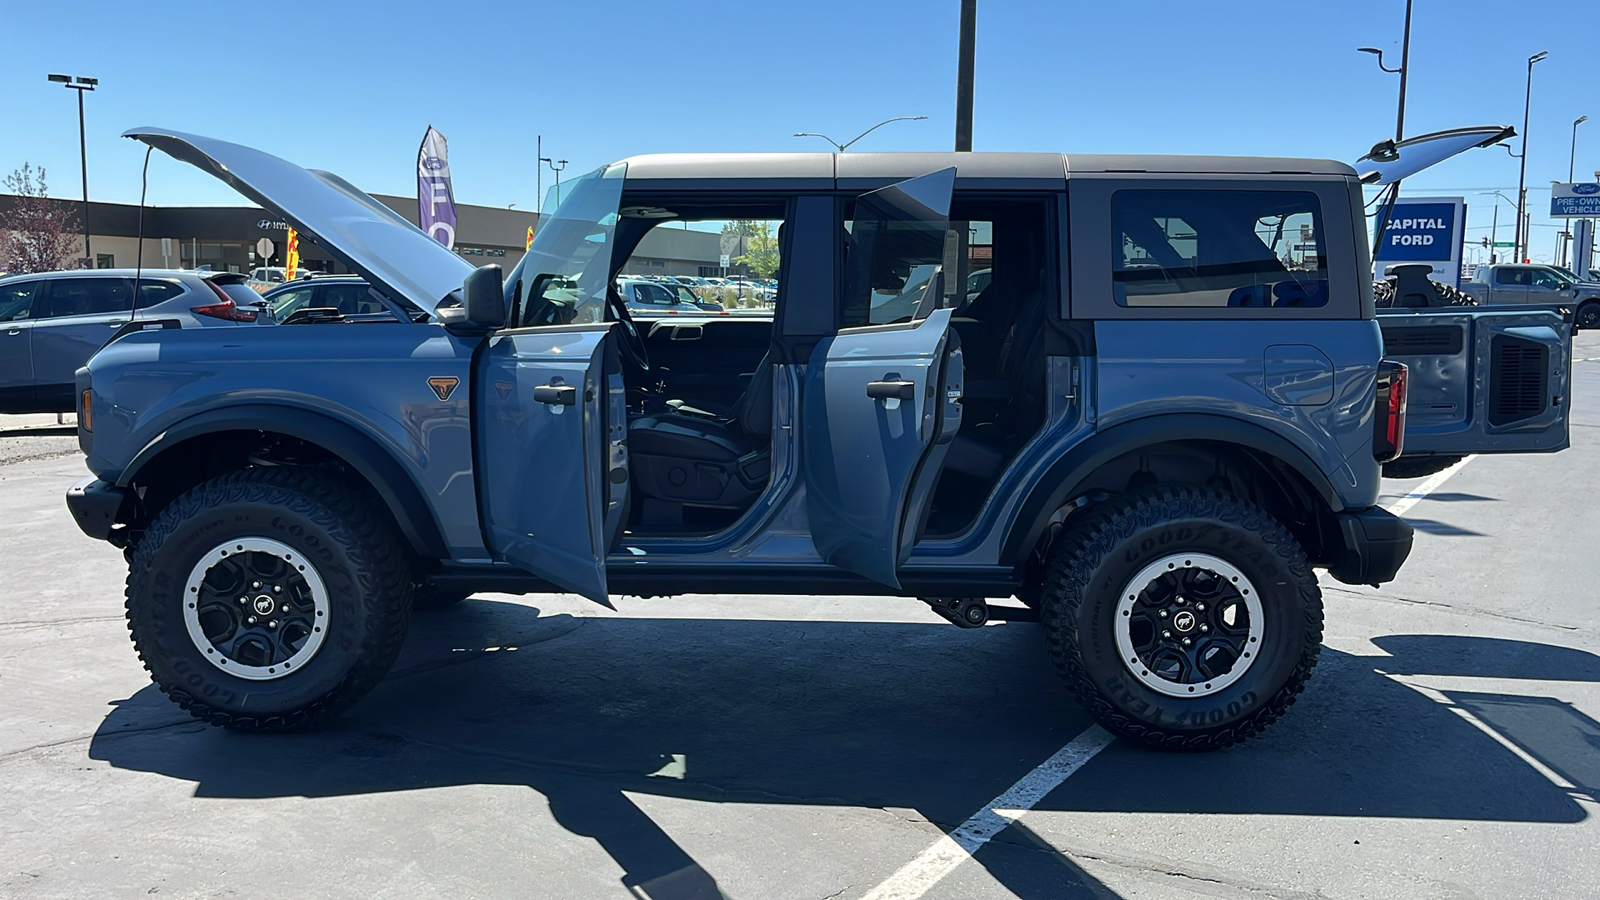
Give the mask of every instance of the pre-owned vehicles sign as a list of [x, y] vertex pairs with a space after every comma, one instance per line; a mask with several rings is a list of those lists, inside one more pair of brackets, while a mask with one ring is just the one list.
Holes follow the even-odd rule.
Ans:
[[1426, 263], [1432, 266], [1436, 279], [1453, 284], [1458, 283], [1465, 211], [1464, 202], [1461, 198], [1421, 198], [1414, 200], [1400, 198], [1391, 212], [1375, 257], [1379, 264], [1377, 275], [1382, 276], [1383, 264], [1410, 263]]
[[1600, 217], [1600, 183], [1583, 183], [1561, 184], [1553, 185], [1550, 217], [1578, 217], [1583, 218]]

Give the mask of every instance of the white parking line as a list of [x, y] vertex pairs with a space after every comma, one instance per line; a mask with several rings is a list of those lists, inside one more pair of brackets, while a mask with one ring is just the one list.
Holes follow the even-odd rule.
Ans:
[[1411, 492], [1389, 504], [1383, 507], [1394, 515], [1403, 517], [1404, 513], [1439, 487], [1475, 458], [1475, 455], [1469, 455], [1450, 467], [1433, 475]]
[[919, 898], [993, 837], [1034, 806], [1110, 743], [1114, 736], [1094, 724], [951, 832], [941, 838], [866, 895], [862, 900], [913, 900]]

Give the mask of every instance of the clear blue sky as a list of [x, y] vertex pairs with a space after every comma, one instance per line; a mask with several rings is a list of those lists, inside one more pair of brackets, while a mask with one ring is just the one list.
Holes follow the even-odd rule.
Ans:
[[[479, 2], [472, 3], [346, 2], [14, 3], [6, 12], [0, 87], [9, 101], [0, 133], [0, 171], [28, 162], [48, 167], [52, 194], [78, 195], [77, 114], [69, 91], [44, 79], [48, 71], [98, 76], [103, 86], [88, 98], [91, 195], [98, 200], [138, 201], [140, 147], [116, 136], [129, 126], [160, 125], [244, 142], [308, 166], [336, 171], [371, 192], [411, 194], [417, 144], [430, 122], [448, 136], [459, 201], [533, 208], [536, 134], [576, 172], [631, 154], [660, 151], [825, 149], [820, 141], [790, 137], [797, 130], [821, 131], [843, 139], [890, 115], [923, 114], [928, 121], [892, 124], [858, 144], [858, 150], [948, 149], [953, 131], [958, 0], [817, 0], [813, 2]], [[1121, 0], [1117, 3], [979, 0], [974, 149], [1313, 156], [1352, 160], [1393, 130], [1397, 77], [1380, 72], [1358, 45], [1399, 50], [1404, 0]], [[1546, 218], [1549, 181], [1565, 178], [1573, 119], [1593, 115], [1579, 131], [1578, 173], [1600, 170], [1600, 104], [1594, 55], [1583, 40], [1597, 20], [1594, 0], [1416, 0], [1406, 133], [1472, 124], [1521, 124], [1526, 57], [1543, 49], [1552, 55], [1536, 67], [1528, 174], [1535, 257], [1550, 257], [1556, 230]], [[1517, 187], [1517, 161], [1494, 149], [1474, 151], [1406, 184], [1410, 195], [1467, 195], [1470, 240], [1487, 233], [1493, 200], [1473, 191]], [[156, 154], [151, 165], [150, 203], [233, 204], [238, 196], [201, 173]], [[1500, 237], [1509, 241], [1511, 215], [1503, 206]]]

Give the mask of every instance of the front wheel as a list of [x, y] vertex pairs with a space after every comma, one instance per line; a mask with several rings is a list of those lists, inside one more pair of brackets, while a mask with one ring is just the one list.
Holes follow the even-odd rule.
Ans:
[[1589, 301], [1580, 306], [1575, 315], [1574, 323], [1578, 328], [1587, 330], [1600, 327], [1600, 301]]
[[127, 586], [126, 614], [137, 651], [157, 686], [181, 707], [205, 722], [240, 730], [288, 730], [310, 726], [337, 714], [377, 685], [399, 652], [409, 616], [411, 582], [397, 532], [380, 503], [325, 473], [296, 467], [270, 467], [230, 473], [194, 487], [160, 512], [133, 549]]
[[1317, 660], [1321, 641], [1322, 607], [1320, 591], [1304, 551], [1280, 522], [1256, 507], [1214, 490], [1191, 487], [1168, 487], [1116, 497], [1092, 510], [1051, 549], [1043, 590], [1043, 620], [1052, 659], [1068, 685], [1099, 723], [1114, 734], [1165, 749], [1199, 750], [1223, 747], [1258, 733], [1284, 713], [1304, 687]]

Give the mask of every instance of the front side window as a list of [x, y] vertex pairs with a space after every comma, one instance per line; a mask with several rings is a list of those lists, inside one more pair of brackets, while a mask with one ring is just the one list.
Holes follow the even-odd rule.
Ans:
[[270, 304], [275, 320], [281, 322], [287, 319], [289, 315], [309, 305], [313, 294], [313, 290], [310, 286], [275, 293], [271, 298]]
[[611, 260], [619, 214], [619, 203], [626, 176], [626, 164], [614, 164], [590, 173], [562, 186], [558, 204], [539, 221], [533, 242], [507, 281], [512, 310], [508, 325], [524, 327], [598, 323], [605, 320], [607, 297], [612, 278]]
[[1563, 280], [1558, 274], [1552, 271], [1544, 270], [1534, 270], [1532, 285], [1535, 287], [1556, 290], [1560, 288]]
[[32, 317], [32, 302], [38, 282], [20, 282], [0, 286], [0, 322], [25, 320]]
[[1322, 214], [1316, 195], [1306, 192], [1198, 190], [1122, 190], [1111, 197], [1113, 292], [1116, 304], [1126, 307], [1322, 307], [1328, 300], [1328, 272], [1322, 237]]
[[82, 315], [100, 315], [131, 311], [131, 278], [89, 278], [69, 278], [53, 279], [49, 286], [49, 313], [52, 318]]

